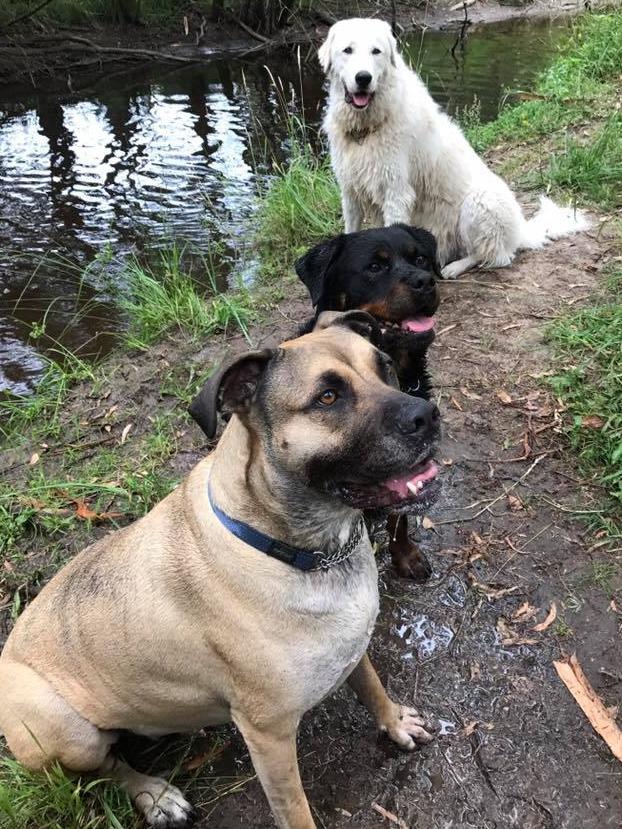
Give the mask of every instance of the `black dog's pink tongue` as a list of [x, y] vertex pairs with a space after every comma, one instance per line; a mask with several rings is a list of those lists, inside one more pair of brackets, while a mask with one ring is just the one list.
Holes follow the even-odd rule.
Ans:
[[420, 316], [411, 318], [405, 319], [400, 323], [400, 327], [404, 330], [415, 333], [422, 333], [430, 330], [435, 326], [435, 321], [433, 317]]
[[369, 103], [370, 97], [371, 97], [369, 93], [352, 93], [352, 99], [355, 105], [361, 107], [365, 106]]

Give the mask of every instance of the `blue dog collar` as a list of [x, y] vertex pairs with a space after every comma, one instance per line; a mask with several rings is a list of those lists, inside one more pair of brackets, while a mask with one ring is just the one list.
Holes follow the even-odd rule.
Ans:
[[312, 551], [307, 549], [294, 547], [273, 538], [252, 527], [244, 522], [234, 519], [221, 510], [213, 501], [210, 487], [208, 482], [207, 489], [208, 501], [213, 512], [223, 526], [234, 536], [255, 549], [303, 571], [325, 570], [347, 559], [358, 546], [363, 536], [364, 523], [362, 516], [357, 523], [348, 541], [334, 552]]

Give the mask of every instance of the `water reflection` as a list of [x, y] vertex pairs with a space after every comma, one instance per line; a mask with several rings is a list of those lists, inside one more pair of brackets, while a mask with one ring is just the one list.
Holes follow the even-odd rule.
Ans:
[[[31, 323], [46, 320], [46, 334], [70, 348], [89, 355], [106, 349], [119, 320], [110, 289], [120, 271], [115, 262], [127, 254], [169, 245], [174, 238], [189, 241], [202, 250], [219, 241], [225, 256], [221, 288], [225, 286], [231, 260], [237, 271], [248, 268], [248, 248], [258, 179], [268, 172], [267, 158], [283, 159], [287, 151], [287, 127], [282, 104], [290, 114], [302, 112], [308, 124], [318, 125], [323, 101], [322, 78], [314, 58], [305, 64], [301, 81], [295, 56], [270, 59], [270, 67], [233, 61], [175, 69], [153, 66], [138, 73], [103, 79], [91, 93], [64, 97], [29, 93], [0, 105], [0, 172], [4, 184], [0, 196], [0, 388], [24, 393], [33, 387], [42, 370], [42, 361], [29, 337]], [[515, 23], [471, 34], [465, 49], [450, 53], [455, 33], [430, 33], [413, 37], [406, 47], [412, 61], [419, 65], [437, 100], [452, 111], [479, 98], [484, 119], [495, 115], [504, 86], [527, 83], [547, 58], [551, 44], [565, 24]], [[82, 276], [82, 268], [107, 249], [116, 254], [109, 268], [93, 267]], [[271, 77], [280, 78], [276, 88]]]

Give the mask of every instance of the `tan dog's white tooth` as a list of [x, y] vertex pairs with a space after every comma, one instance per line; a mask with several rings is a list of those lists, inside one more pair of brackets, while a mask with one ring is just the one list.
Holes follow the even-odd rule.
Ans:
[[406, 482], [406, 486], [410, 492], [414, 495], [418, 495], [418, 484], [415, 484], [410, 481]]

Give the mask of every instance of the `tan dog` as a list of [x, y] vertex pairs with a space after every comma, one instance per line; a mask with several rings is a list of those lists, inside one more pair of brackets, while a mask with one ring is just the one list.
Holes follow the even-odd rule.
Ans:
[[[112, 749], [120, 729], [151, 735], [188, 731], [233, 720], [241, 730], [279, 826], [285, 829], [312, 829], [314, 822], [300, 781], [296, 755], [296, 732], [301, 716], [347, 679], [382, 729], [405, 750], [432, 739], [417, 712], [390, 701], [365, 653], [378, 611], [377, 570], [359, 508], [397, 498], [395, 481], [402, 481], [406, 498], [424, 500], [432, 482], [430, 454], [438, 435], [438, 412], [431, 403], [398, 392], [388, 358], [350, 328], [371, 334], [376, 323], [364, 313], [325, 318], [326, 327], [272, 350], [246, 354], [215, 374], [194, 403], [191, 411], [210, 436], [215, 430], [217, 409], [234, 414], [214, 453], [197, 465], [182, 484], [141, 520], [94, 543], [60, 571], [20, 616], [0, 658], [0, 729], [18, 760], [35, 770], [57, 760], [68, 769], [114, 779], [126, 788], [152, 827], [179, 827], [190, 821], [191, 808], [179, 790], [160, 779], [140, 774], [114, 756]], [[236, 536], [223, 520], [277, 540], [268, 556]], [[306, 572], [293, 565], [300, 559], [313, 568]]]

